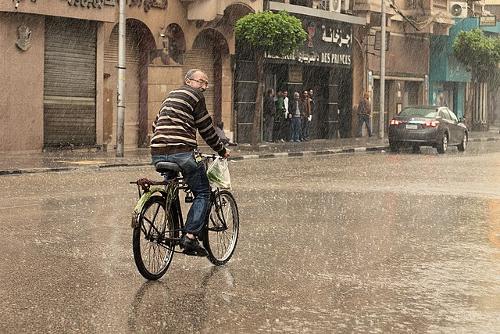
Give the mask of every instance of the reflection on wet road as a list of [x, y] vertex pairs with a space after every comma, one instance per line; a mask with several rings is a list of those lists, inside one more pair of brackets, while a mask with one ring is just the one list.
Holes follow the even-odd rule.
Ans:
[[135, 190], [127, 181], [146, 175], [154, 177], [154, 172], [148, 168], [1, 177], [0, 214], [3, 230], [0, 241], [3, 259], [0, 263], [0, 332], [197, 332], [208, 333], [293, 332], [396, 333], [400, 332], [453, 333], [495, 333], [500, 325], [500, 154], [377, 154], [232, 162], [231, 166], [234, 191], [241, 214], [241, 235], [235, 255], [226, 267], [214, 267], [205, 259], [176, 255], [166, 276], [160, 282], [145, 282], [134, 267], [131, 249], [130, 213], [136, 198]]

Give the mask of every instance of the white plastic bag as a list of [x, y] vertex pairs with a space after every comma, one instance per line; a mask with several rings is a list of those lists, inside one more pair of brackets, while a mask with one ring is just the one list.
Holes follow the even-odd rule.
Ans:
[[227, 159], [223, 159], [218, 157], [208, 164], [207, 173], [208, 178], [210, 184], [212, 188], [217, 188], [230, 189], [231, 185], [230, 176]]

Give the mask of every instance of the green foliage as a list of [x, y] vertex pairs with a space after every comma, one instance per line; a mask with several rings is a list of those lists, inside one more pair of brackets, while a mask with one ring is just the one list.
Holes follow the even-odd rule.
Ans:
[[255, 51], [266, 52], [279, 56], [284, 56], [293, 53], [298, 46], [305, 42], [307, 35], [299, 19], [283, 11], [276, 13], [268, 11], [248, 14], [238, 20], [235, 27], [236, 37], [249, 44]]
[[498, 65], [500, 62], [500, 39], [485, 36], [482, 30], [476, 29], [470, 31], [463, 31], [458, 34], [453, 44], [453, 49], [455, 57], [468, 68], [467, 69], [471, 72], [474, 79], [483, 82], [491, 80], [498, 75]]

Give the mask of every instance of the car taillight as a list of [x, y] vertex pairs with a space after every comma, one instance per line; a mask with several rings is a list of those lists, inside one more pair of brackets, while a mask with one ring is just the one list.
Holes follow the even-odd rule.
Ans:
[[390, 125], [398, 125], [402, 123], [401, 121], [395, 119], [391, 119], [390, 121]]
[[425, 126], [428, 127], [437, 127], [439, 125], [439, 121], [431, 120], [433, 121], [429, 120], [425, 122]]

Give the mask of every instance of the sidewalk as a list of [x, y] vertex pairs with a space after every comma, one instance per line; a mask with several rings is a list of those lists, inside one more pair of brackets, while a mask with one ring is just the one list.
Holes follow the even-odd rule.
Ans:
[[[150, 165], [150, 152], [148, 148], [124, 151], [124, 158], [118, 158], [115, 151], [105, 152], [94, 149], [63, 150], [35, 153], [22, 153], [2, 154], [0, 161], [0, 175], [7, 175], [29, 173], [38, 173], [60, 171], [68, 171], [80, 169], [102, 169], [127, 166], [145, 166]], [[259, 159], [282, 157], [325, 155], [354, 152], [360, 152], [388, 150], [388, 138], [383, 139], [362, 137], [364, 138], [341, 138], [329, 140], [321, 139], [298, 143], [287, 142], [283, 143], [264, 143], [255, 148], [248, 144], [229, 147], [231, 154], [230, 160]], [[497, 127], [486, 132], [471, 132], [469, 142], [490, 141], [500, 141], [500, 135]], [[200, 147], [201, 151], [207, 153], [212, 151], [207, 147]]]

